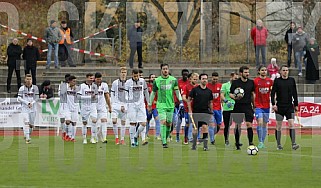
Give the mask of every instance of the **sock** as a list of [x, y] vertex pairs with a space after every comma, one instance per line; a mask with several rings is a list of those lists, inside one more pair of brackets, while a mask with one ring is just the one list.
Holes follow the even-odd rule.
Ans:
[[100, 131], [102, 135], [102, 139], [105, 141], [107, 138], [107, 122], [102, 122], [101, 125], [101, 130]]
[[247, 127], [247, 131], [249, 144], [250, 145], [254, 144], [253, 143], [253, 131], [252, 127], [248, 128]]
[[238, 125], [235, 125], [234, 134], [235, 132], [235, 140], [236, 144], [239, 144], [240, 134], [239, 130]]
[[31, 136], [33, 129], [32, 127], [31, 129], [29, 125], [29, 135]]
[[264, 143], [267, 133], [267, 127], [262, 127], [261, 131], [262, 129], [262, 138], [261, 139], [263, 143]]
[[192, 140], [193, 144], [192, 142], [192, 148], [195, 148], [196, 147], [197, 137], [198, 134], [197, 133], [193, 133], [193, 142]]
[[256, 128], [259, 142], [262, 142], [262, 127], [261, 126], [257, 126], [257, 128]]
[[192, 134], [193, 129], [193, 125], [191, 124], [190, 123], [188, 130], [188, 139], [191, 140], [193, 139], [193, 132]]
[[134, 135], [135, 138], [139, 138], [138, 137], [142, 131], [143, 131], [145, 127], [141, 125], [139, 125], [139, 127], [137, 129], [136, 133]]
[[292, 143], [292, 145], [295, 144], [296, 140], [295, 133], [295, 129], [289, 129], [290, 136]]
[[69, 131], [69, 126], [65, 124], [65, 132], [67, 136]]
[[171, 132], [172, 132], [173, 128], [172, 127], [174, 126], [169, 126], [171, 127], [167, 126], [165, 127], [166, 129], [166, 139], [169, 137]]
[[141, 133], [142, 141], [145, 141], [146, 139], [146, 134], [147, 128], [146, 125]]
[[70, 130], [71, 128], [71, 138], [74, 139], [75, 137], [76, 128], [75, 130], [76, 127], [75, 126], [71, 126]]
[[83, 139], [86, 139], [87, 129], [86, 125], [83, 125], [82, 127], [82, 131]]
[[224, 137], [225, 141], [229, 140], [229, 126], [227, 125], [223, 125], [225, 126], [224, 129]]
[[136, 127], [134, 128], [136, 128], [136, 132], [137, 132], [140, 125], [139, 123], [136, 123]]
[[215, 130], [215, 134], [216, 134], [220, 131], [220, 127], [221, 125], [220, 124], [215, 127], [213, 128], [217, 128]]
[[65, 127], [65, 123], [61, 123], [60, 125], [62, 130], [62, 133], [66, 132], [65, 128], [66, 129]]
[[97, 135], [97, 124], [92, 122], [91, 131], [91, 137], [96, 139]]
[[126, 129], [125, 125], [122, 125], [121, 128], [121, 140], [124, 140]]
[[275, 130], [275, 136], [277, 141], [277, 145], [281, 145], [281, 131]]
[[190, 127], [185, 125], [184, 130], [184, 138], [188, 139], [189, 128]]
[[113, 129], [115, 137], [116, 138], [118, 138], [118, 129], [117, 124], [113, 124]]
[[145, 135], [148, 136], [149, 129], [150, 127], [150, 123], [147, 122], [145, 128], [146, 126]]
[[178, 118], [178, 120], [176, 124], [176, 140], [179, 140], [179, 137], [181, 128], [181, 124], [182, 122], [180, 118]]
[[131, 124], [129, 130], [130, 136], [131, 144], [134, 144], [134, 136], [136, 129], [136, 127], [132, 125]]
[[166, 126], [165, 125], [161, 125], [160, 129], [161, 133], [161, 136], [163, 144], [166, 144], [167, 143], [166, 130]]
[[207, 148], [208, 146], [207, 147], [208, 143], [208, 133], [203, 133], [203, 144], [204, 148]]
[[156, 132], [156, 136], [160, 136], [160, 120], [158, 119], [156, 120], [155, 121], [155, 126]]
[[72, 135], [72, 127], [70, 123], [68, 126], [67, 124], [68, 130], [67, 134], [71, 139]]
[[[208, 133], [210, 137], [210, 141], [213, 142], [214, 142], [214, 138], [215, 128], [213, 126], [209, 126]], [[204, 134], [206, 133], [203, 133], [203, 137], [204, 139]]]
[[30, 140], [30, 129], [29, 125], [24, 125], [23, 129], [24, 135], [26, 139], [26, 140]]

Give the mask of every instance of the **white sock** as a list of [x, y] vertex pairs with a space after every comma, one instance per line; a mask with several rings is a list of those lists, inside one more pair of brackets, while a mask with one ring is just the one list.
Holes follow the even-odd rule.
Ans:
[[135, 126], [130, 125], [129, 131], [130, 135], [131, 144], [135, 143], [134, 142], [134, 136], [136, 128]]
[[121, 140], [124, 140], [126, 129], [125, 125], [121, 125]]
[[68, 132], [67, 133], [69, 137], [72, 137], [72, 130], [73, 132], [72, 128], [73, 129], [71, 124], [69, 124], [68, 126], [67, 124], [68, 130]]
[[139, 134], [143, 131], [145, 127], [141, 125], [139, 125], [138, 129], [134, 136], [135, 137], [137, 138]]
[[68, 135], [69, 127], [68, 125], [64, 124], [65, 129], [64, 130], [66, 134], [67, 135]]
[[83, 125], [82, 127], [82, 131], [83, 139], [86, 139], [87, 129], [86, 125]]
[[91, 137], [96, 139], [97, 137], [97, 124], [92, 122], [91, 131]]
[[141, 133], [142, 141], [145, 141], [146, 137], [146, 125]]
[[24, 137], [25, 135], [26, 140], [30, 140], [30, 129], [29, 124], [25, 124], [23, 127]]
[[102, 135], [103, 140], [106, 140], [107, 136], [107, 122], [102, 122], [101, 125], [101, 131], [99, 131], [103, 134]]
[[116, 138], [118, 138], [118, 128], [117, 124], [113, 124], [113, 129], [115, 137]]
[[76, 130], [76, 126], [72, 126], [70, 127], [71, 131], [71, 138], [74, 139], [75, 139]]

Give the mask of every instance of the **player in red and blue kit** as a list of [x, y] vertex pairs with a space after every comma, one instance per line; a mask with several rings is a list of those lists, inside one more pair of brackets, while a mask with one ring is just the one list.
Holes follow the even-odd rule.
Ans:
[[215, 143], [215, 135], [220, 129], [220, 128], [222, 121], [222, 115], [221, 100], [220, 96], [222, 85], [222, 84], [218, 82], [219, 78], [219, 74], [217, 72], [213, 72], [212, 75], [212, 82], [207, 84], [207, 87], [212, 91], [213, 99], [213, 104], [214, 126], [209, 126], [209, 131], [210, 141], [213, 146]]
[[265, 148], [264, 141], [267, 134], [267, 123], [269, 122], [270, 104], [270, 94], [272, 89], [273, 83], [271, 79], [267, 77], [267, 69], [265, 66], [261, 65], [258, 70], [259, 75], [258, 77], [254, 79], [255, 93], [255, 115], [258, 123], [257, 130], [258, 138], [259, 140], [258, 149]]

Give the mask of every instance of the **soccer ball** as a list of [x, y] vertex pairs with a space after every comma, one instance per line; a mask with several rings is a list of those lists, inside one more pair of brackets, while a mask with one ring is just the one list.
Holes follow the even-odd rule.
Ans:
[[247, 151], [248, 155], [257, 155], [258, 151], [259, 151], [257, 147], [253, 145], [249, 145], [251, 146], [248, 146]]
[[236, 88], [234, 91], [234, 93], [235, 97], [240, 98], [242, 98], [244, 95], [244, 89], [243, 89], [239, 87], [240, 88]]

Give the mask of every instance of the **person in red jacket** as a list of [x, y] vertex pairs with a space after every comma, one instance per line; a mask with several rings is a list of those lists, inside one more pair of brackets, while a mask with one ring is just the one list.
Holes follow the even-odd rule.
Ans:
[[262, 64], [265, 65], [266, 65], [266, 40], [268, 36], [268, 30], [263, 25], [263, 24], [262, 20], [257, 20], [256, 25], [256, 26], [252, 28], [251, 33], [251, 37], [254, 43], [256, 58], [256, 67], [258, 68], [260, 64], [259, 61], [259, 54], [261, 50], [262, 60]]

